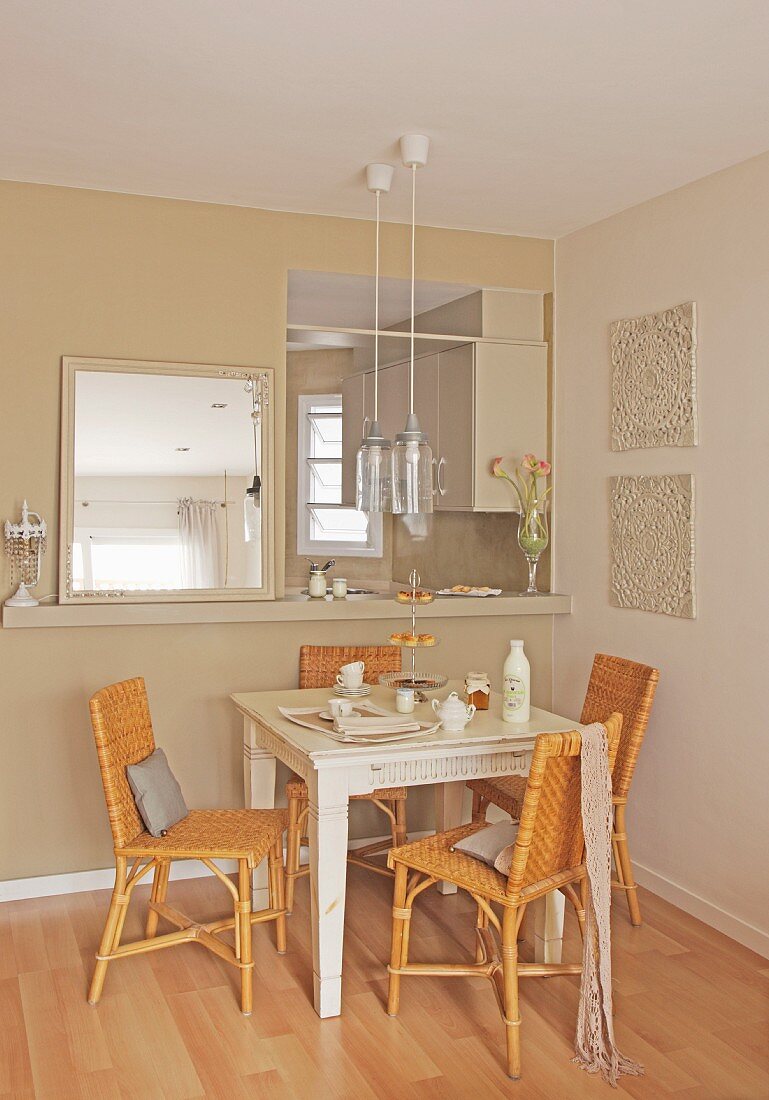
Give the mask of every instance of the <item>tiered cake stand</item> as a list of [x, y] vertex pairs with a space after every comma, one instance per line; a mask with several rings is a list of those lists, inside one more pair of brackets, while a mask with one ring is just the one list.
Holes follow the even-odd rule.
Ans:
[[439, 643], [433, 636], [430, 640], [420, 638], [416, 630], [416, 609], [418, 605], [426, 605], [434, 601], [434, 594], [420, 588], [420, 575], [413, 569], [409, 577], [410, 591], [398, 593], [395, 598], [397, 602], [409, 605], [411, 610], [411, 627], [408, 640], [391, 636], [390, 643], [410, 651], [410, 669], [399, 673], [382, 673], [379, 679], [381, 684], [396, 689], [400, 687], [414, 689], [416, 702], [424, 702], [427, 698], [425, 692], [438, 690], [448, 683], [446, 675], [431, 673], [424, 673], [416, 671], [416, 653], [419, 648], [432, 648]]

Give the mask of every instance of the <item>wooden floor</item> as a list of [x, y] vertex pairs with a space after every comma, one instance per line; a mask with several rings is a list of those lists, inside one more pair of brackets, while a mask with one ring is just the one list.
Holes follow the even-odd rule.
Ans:
[[[299, 881], [296, 914], [289, 920], [289, 951], [283, 958], [275, 955], [271, 929], [256, 927], [254, 1015], [248, 1020], [239, 1013], [235, 971], [192, 944], [111, 964], [101, 1005], [87, 1006], [86, 987], [109, 896], [105, 891], [0, 905], [0, 1097], [90, 1098], [285, 1097], [413, 1100], [427, 1097], [608, 1098], [609, 1087], [570, 1064], [578, 990], [577, 978], [529, 979], [522, 984], [523, 1080], [511, 1083], [503, 1071], [503, 1031], [491, 986], [483, 980], [403, 979], [400, 1017], [393, 1021], [384, 1012], [390, 881], [358, 869], [350, 869], [343, 1017], [321, 1022], [312, 1009], [307, 877]], [[632, 930], [620, 898], [613, 920], [616, 1029], [621, 1049], [647, 1066], [645, 1078], [623, 1078], [618, 1093], [644, 1098], [763, 1100], [769, 1096], [769, 963], [659, 899], [642, 892], [645, 926]], [[462, 897], [439, 897], [431, 889], [418, 904], [412, 932], [412, 959], [465, 958], [473, 943], [473, 905]], [[212, 878], [171, 883], [171, 902], [206, 920], [224, 912], [229, 897]], [[136, 936], [147, 890], [141, 887], [126, 934]], [[576, 928], [570, 915], [567, 919], [568, 950], [577, 955]]]

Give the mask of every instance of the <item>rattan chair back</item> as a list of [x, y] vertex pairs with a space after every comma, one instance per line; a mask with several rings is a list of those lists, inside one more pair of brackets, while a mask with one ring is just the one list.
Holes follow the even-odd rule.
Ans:
[[104, 791], [115, 848], [122, 848], [141, 833], [144, 827], [126, 776], [126, 766], [145, 760], [155, 750], [155, 744], [145, 683], [142, 676], [102, 688], [90, 699], [89, 706]]
[[393, 645], [377, 646], [328, 646], [302, 645], [300, 651], [299, 688], [323, 688], [333, 686], [342, 665], [356, 661], [363, 661], [365, 665], [364, 682], [373, 685], [379, 684], [379, 674], [401, 671], [401, 652], [399, 647]]
[[631, 784], [634, 770], [646, 730], [659, 676], [657, 669], [622, 658], [599, 653], [595, 656], [580, 721], [585, 724], [597, 721], [603, 722], [610, 713], [619, 712], [623, 715], [622, 733], [613, 772], [613, 794], [615, 798], [626, 798]]
[[[524, 889], [579, 866], [582, 861], [584, 844], [581, 811], [581, 734], [577, 731], [562, 733], [546, 733], [537, 736], [521, 812], [518, 832], [507, 884], [507, 895], [517, 895]], [[617, 713], [605, 719], [610, 768], [614, 761], [623, 723], [622, 715]]]

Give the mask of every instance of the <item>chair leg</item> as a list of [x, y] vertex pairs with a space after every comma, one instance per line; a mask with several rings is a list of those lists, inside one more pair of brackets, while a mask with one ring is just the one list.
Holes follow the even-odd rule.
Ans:
[[123, 922], [129, 898], [125, 892], [127, 873], [126, 859], [119, 856], [116, 860], [116, 878], [107, 918], [100, 945], [96, 963], [88, 996], [88, 1002], [94, 1006], [100, 1001], [109, 960], [107, 956], [113, 952], [122, 931]]
[[[271, 849], [268, 856], [271, 908], [281, 910], [285, 908], [285, 879], [282, 850], [282, 842], [280, 838]], [[276, 950], [281, 954], [286, 952], [286, 923], [285, 912], [275, 919], [276, 943]]]
[[403, 919], [402, 914], [405, 908], [407, 885], [407, 869], [405, 865], [396, 862], [393, 902], [392, 937], [388, 997], [387, 1013], [391, 1016], [397, 1016], [399, 1008], [400, 982], [400, 975], [392, 971], [401, 967], [403, 960], [402, 956], [404, 931], [408, 921]]
[[[486, 929], [489, 925], [488, 913], [478, 904], [477, 910], [476, 929]], [[485, 952], [479, 936], [476, 936], [476, 951], [475, 960], [478, 964], [484, 961]]]
[[[162, 903], [166, 900], [171, 861], [160, 862], [154, 872], [151, 896], [151, 900]], [[156, 937], [159, 916], [154, 910], [149, 909], [147, 917], [145, 934], [147, 939]]]
[[477, 823], [484, 822], [486, 814], [486, 801], [479, 792], [473, 790], [472, 795], [472, 822]]
[[506, 1034], [507, 1069], [508, 1076], [514, 1079], [520, 1078], [521, 1072], [520, 1049], [520, 1023], [518, 989], [518, 955], [516, 917], [516, 909], [506, 908], [503, 915], [501, 952], [502, 958], [505, 1026]]
[[241, 1007], [244, 1015], [251, 1015], [252, 1009], [253, 970], [252, 951], [251, 904], [251, 872], [247, 860], [239, 860], [238, 891], [239, 899], [235, 906], [236, 910], [235, 917], [239, 927], [239, 953], [241, 968]]
[[581, 939], [584, 940], [585, 930], [585, 897], [583, 887], [585, 880], [583, 879], [580, 884], [580, 893], [578, 895], [571, 882], [560, 888], [562, 893], [570, 900], [573, 906], [577, 917]]
[[301, 800], [291, 797], [288, 802], [289, 819], [286, 837], [286, 863], [285, 867], [286, 877], [285, 900], [286, 908], [288, 913], [293, 912], [295, 878], [299, 868], [301, 839], [299, 821], [301, 806]]
[[395, 807], [396, 823], [394, 833], [394, 846], [398, 847], [406, 843], [407, 839], [406, 812], [406, 801], [402, 799], [395, 800]]
[[634, 879], [626, 829], [625, 816], [625, 804], [615, 805], [615, 827], [614, 840], [619, 861], [618, 872], [626, 893], [629, 912], [632, 925], [637, 927], [643, 924], [637, 894], [637, 886]]

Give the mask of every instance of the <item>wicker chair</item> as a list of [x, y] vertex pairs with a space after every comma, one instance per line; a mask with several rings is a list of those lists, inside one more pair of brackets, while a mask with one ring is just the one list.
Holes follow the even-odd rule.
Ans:
[[[144, 679], [136, 678], [103, 688], [90, 699], [90, 712], [113, 839], [116, 862], [116, 882], [87, 1000], [94, 1005], [99, 1002], [109, 961], [187, 942], [197, 942], [241, 971], [241, 1011], [249, 1016], [252, 1009], [252, 924], [275, 921], [277, 950], [282, 954], [286, 947], [282, 836], [287, 824], [286, 810], [195, 810], [157, 839], [144, 830], [126, 775], [126, 767], [146, 758], [156, 749]], [[234, 916], [202, 925], [165, 903], [171, 861], [197, 859], [221, 880], [233, 897]], [[154, 872], [146, 926], [146, 938], [119, 946], [132, 891], [150, 870]], [[252, 913], [251, 872], [267, 855], [269, 863], [270, 908]], [[215, 859], [232, 859], [238, 861], [238, 887], [216, 866]], [[178, 930], [157, 936], [160, 916]], [[219, 937], [228, 930], [234, 930], [234, 947]]]
[[[388, 1015], [398, 1015], [401, 976], [482, 976], [492, 981], [506, 1031], [508, 1076], [520, 1078], [520, 1021], [518, 991], [518, 977], [580, 974], [582, 966], [567, 964], [526, 964], [518, 962], [518, 934], [528, 903], [559, 888], [574, 905], [581, 933], [584, 933], [587, 886], [581, 813], [580, 733], [538, 734], [521, 808], [519, 828], [508, 877], [453, 847], [456, 842], [485, 827], [485, 822], [476, 822], [391, 850], [387, 861], [395, 870], [391, 956], [389, 968]], [[424, 890], [438, 881], [448, 881], [470, 894], [477, 906], [475, 963], [414, 963], [408, 961], [410, 919], [415, 898]], [[610, 763], [615, 753], [623, 720], [620, 713], [606, 719]], [[490, 926], [496, 929], [501, 941], [499, 947]], [[502, 906], [501, 920], [493, 906]]]
[[[346, 646], [342, 647], [303, 645], [300, 650], [299, 686], [303, 688], [333, 687], [341, 665], [362, 659], [365, 665], [364, 682], [378, 685], [380, 673], [400, 671], [401, 665], [400, 649], [395, 646]], [[369, 858], [373, 855], [385, 851], [392, 845], [402, 845], [406, 839], [406, 802], [407, 792], [405, 787], [376, 789], [373, 793], [351, 796], [351, 800], [367, 800], [373, 802], [388, 817], [391, 840], [377, 842], [351, 852], [348, 861], [379, 873], [390, 876], [388, 869]], [[307, 785], [301, 777], [292, 774], [286, 786], [289, 817], [286, 848], [286, 906], [290, 913], [293, 909], [295, 879], [309, 873], [309, 867], [300, 867], [300, 849], [309, 809]]]
[[[612, 883], [615, 888], [625, 891], [632, 925], [639, 926], [642, 922], [630, 857], [626, 827], [626, 807], [634, 770], [646, 729], [659, 677], [658, 670], [629, 660], [596, 653], [580, 720], [584, 724], [602, 720], [613, 711], [622, 712], [624, 719], [623, 732], [613, 771], [614, 830], [612, 839], [617, 877]], [[512, 776], [491, 780], [472, 781], [467, 784], [473, 791], [473, 821], [484, 821], [487, 807], [491, 802], [515, 817], [519, 816], [526, 784], [525, 777]]]

